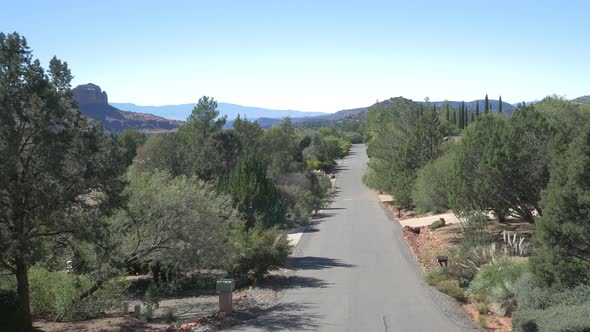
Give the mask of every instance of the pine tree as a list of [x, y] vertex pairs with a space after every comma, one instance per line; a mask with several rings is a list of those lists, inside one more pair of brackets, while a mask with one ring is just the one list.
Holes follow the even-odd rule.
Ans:
[[487, 114], [489, 113], [490, 107], [488, 96], [487, 94], [486, 94], [484, 102], [484, 113]]
[[502, 106], [503, 106], [502, 103], [502, 98], [500, 95], [499, 100], [498, 109], [498, 113], [501, 114], [503, 113]]

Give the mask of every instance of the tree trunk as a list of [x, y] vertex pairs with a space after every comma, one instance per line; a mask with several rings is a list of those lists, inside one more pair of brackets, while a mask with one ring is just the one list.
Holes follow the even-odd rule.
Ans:
[[28, 267], [25, 262], [21, 257], [16, 257], [16, 267], [17, 287], [19, 310], [19, 331], [24, 332], [28, 332], [32, 331], [32, 318], [30, 309], [29, 292]]

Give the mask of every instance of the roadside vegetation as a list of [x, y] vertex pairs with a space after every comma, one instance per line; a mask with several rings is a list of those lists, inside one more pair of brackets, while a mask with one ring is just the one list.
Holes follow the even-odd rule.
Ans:
[[[438, 221], [425, 230], [428, 234], [455, 234], [448, 244], [433, 249], [421, 248], [417, 253], [421, 261], [430, 262], [441, 256], [448, 256], [448, 268], [429, 264], [425, 278], [428, 283], [464, 303], [472, 303], [476, 310], [476, 319], [482, 327], [487, 327], [489, 313], [499, 317], [512, 316], [512, 330], [517, 331], [586, 331], [590, 329], [588, 288], [590, 284], [590, 219], [588, 202], [590, 158], [590, 105], [572, 103], [557, 97], [549, 97], [533, 105], [520, 104], [511, 114], [491, 111], [486, 97], [482, 110], [453, 109], [449, 104], [436, 107], [428, 102], [420, 103], [398, 98], [376, 105], [370, 111], [364, 127], [370, 161], [364, 181], [376, 190], [392, 193], [396, 207], [421, 213], [439, 213], [451, 209], [463, 220], [460, 225], [446, 226]], [[531, 225], [532, 235], [518, 232], [523, 223]]]
[[215, 290], [215, 279], [232, 276], [241, 285], [259, 282], [271, 271], [285, 265], [291, 248], [283, 229], [307, 224], [329, 199], [331, 184], [328, 174], [334, 170], [335, 160], [347, 154], [355, 134], [334, 128], [298, 129], [287, 119], [267, 130], [246, 119], [237, 118], [231, 130], [222, 130], [227, 118], [218, 116], [216, 100], [202, 97], [185, 124], [172, 134], [147, 136], [139, 132], [127, 131], [117, 136], [105, 132], [98, 123], [86, 121], [72, 101], [70, 86], [72, 76], [66, 63], [54, 57], [46, 70], [34, 58], [24, 38], [16, 34], [0, 34], [0, 179], [0, 326], [30, 332], [33, 319], [42, 318], [59, 321], [87, 319], [104, 315], [112, 309], [122, 310], [123, 302], [131, 297], [141, 300], [150, 307], [156, 307], [161, 298], [188, 290]]

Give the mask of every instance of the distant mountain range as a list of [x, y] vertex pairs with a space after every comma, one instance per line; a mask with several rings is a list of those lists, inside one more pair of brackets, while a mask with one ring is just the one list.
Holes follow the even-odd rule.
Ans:
[[[324, 115], [329, 113], [315, 112], [305, 112], [293, 110], [281, 110], [244, 106], [228, 103], [218, 102], [218, 106], [217, 110], [220, 112], [220, 116], [227, 116], [229, 121], [235, 119], [238, 115], [253, 120], [260, 118], [272, 118], [281, 119], [287, 117], [296, 118], [310, 116]], [[110, 105], [122, 110], [130, 112], [136, 112], [153, 114], [159, 116], [170, 119], [181, 120], [186, 120], [191, 113], [196, 104], [187, 104], [156, 106], [141, 106], [130, 103], [110, 103]]]
[[[188, 104], [157, 106], [140, 106], [130, 103], [108, 103], [107, 94], [97, 85], [91, 83], [80, 85], [73, 89], [74, 99], [79, 105], [82, 114], [89, 118], [100, 121], [107, 130], [115, 132], [120, 132], [126, 129], [133, 129], [149, 133], [165, 133], [173, 131], [179, 127], [189, 115], [196, 104]], [[308, 123], [316, 123], [321, 126], [321, 122], [337, 121], [352, 118], [359, 121], [365, 118], [371, 106], [344, 110], [333, 113], [307, 112], [288, 110], [277, 110], [254, 107], [250, 107], [227, 103], [218, 103], [218, 108], [221, 116], [225, 115], [229, 118], [225, 128], [231, 128], [234, 119], [239, 115], [257, 122], [264, 128], [268, 128], [277, 123], [286, 117], [291, 117], [293, 124]], [[474, 111], [478, 102], [480, 111], [484, 112], [484, 99], [465, 102], [466, 108], [470, 111]], [[430, 104], [441, 107], [448, 102], [452, 108], [460, 108], [461, 101], [435, 101]], [[504, 114], [511, 114], [516, 106], [503, 101], [502, 106]], [[574, 103], [590, 103], [590, 96], [583, 96], [570, 100]], [[498, 112], [499, 100], [489, 100], [493, 112]], [[397, 98], [391, 98], [376, 104], [386, 105]]]
[[579, 104], [590, 104], [590, 95], [585, 95], [587, 96], [582, 96], [571, 100], [571, 102]]

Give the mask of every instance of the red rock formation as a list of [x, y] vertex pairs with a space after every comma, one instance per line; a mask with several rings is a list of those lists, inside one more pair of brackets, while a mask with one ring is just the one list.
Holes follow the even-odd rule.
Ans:
[[100, 87], [94, 84], [88, 83], [89, 84], [80, 85], [72, 90], [73, 94], [73, 98], [79, 105], [96, 104], [104, 104], [108, 105], [108, 97], [106, 92], [102, 91]]
[[89, 82], [88, 84], [80, 85], [72, 89], [73, 95], [73, 100], [77, 103], [82, 114], [88, 118], [100, 122], [106, 130], [113, 132], [121, 132], [126, 129], [132, 129], [148, 133], [167, 133], [175, 130], [184, 122], [176, 120], [171, 120], [149, 114], [128, 112], [122, 111], [108, 104], [108, 98], [106, 92], [102, 91], [100, 87]]

